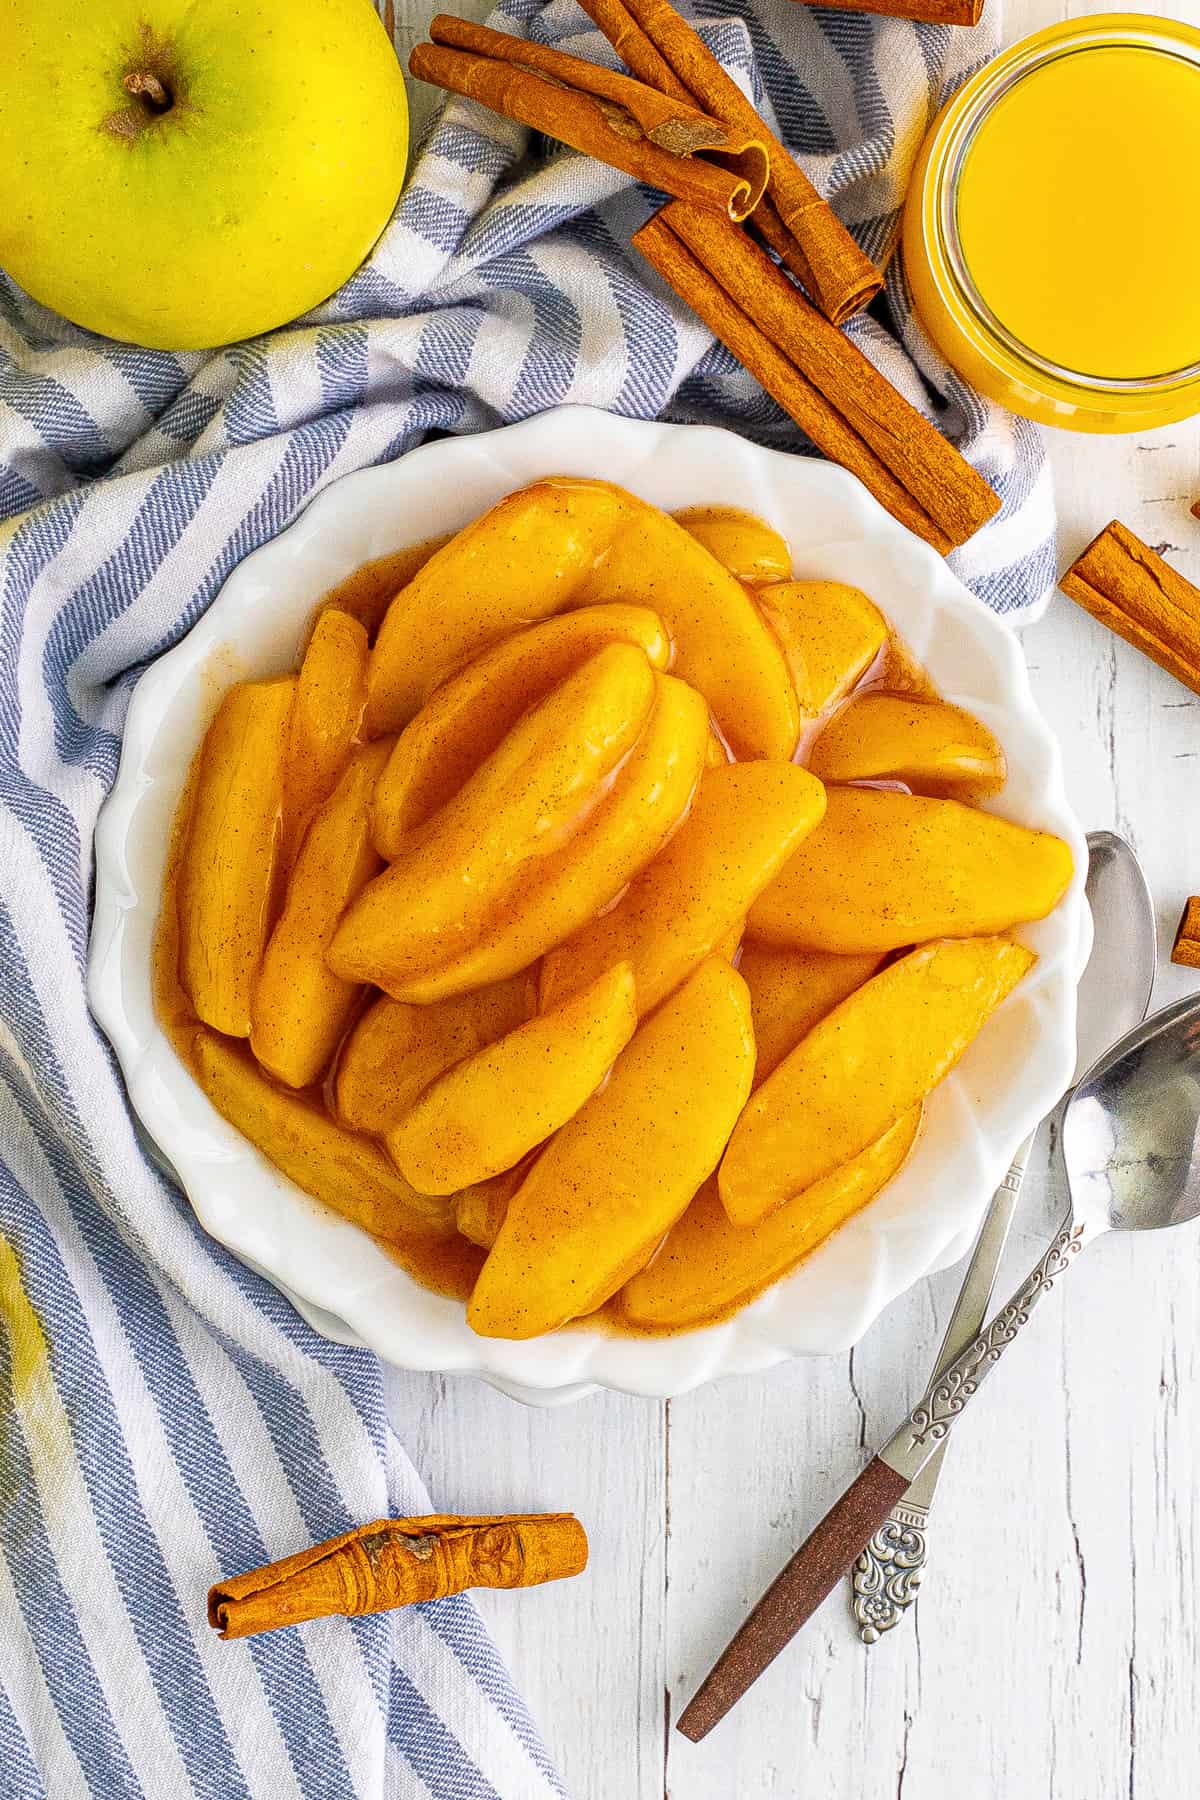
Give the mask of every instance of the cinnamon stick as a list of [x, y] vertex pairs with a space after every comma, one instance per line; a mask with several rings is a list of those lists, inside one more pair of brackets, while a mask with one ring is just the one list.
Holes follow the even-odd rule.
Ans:
[[430, 28], [435, 43], [416, 46], [409, 61], [411, 75], [484, 103], [493, 111], [554, 137], [676, 197], [717, 209], [735, 221], [748, 215], [764, 191], [769, 167], [764, 140], [702, 113], [693, 102], [676, 100], [624, 75], [469, 22], [439, 14]]
[[637, 79], [656, 88], [664, 94], [685, 100], [692, 99], [689, 91], [628, 11], [622, 0], [581, 0], [585, 11], [609, 42], [620, 59]]
[[953, 446], [886, 381], [856, 346], [817, 312], [781, 270], [745, 234], [730, 227], [695, 208], [672, 203], [636, 234], [632, 242], [824, 452], [856, 475], [893, 516], [944, 553], [965, 541], [999, 508], [998, 496]]
[[856, 473], [883, 506], [905, 525], [944, 553], [952, 547], [949, 538], [941, 534], [907, 491], [836, 410], [730, 296], [665, 223], [661, 212], [635, 235], [632, 243], [804, 431], [823, 455]]
[[[784, 267], [788, 269], [811, 297], [812, 293], [812, 281], [810, 267], [797, 239], [788, 228], [770, 195], [766, 193], [753, 213], [752, 225], [759, 235], [776, 253]], [[832, 322], [844, 323], [849, 313]]]
[[1119, 521], [1113, 521], [1091, 542], [1059, 582], [1062, 590], [1093, 616], [1200, 695], [1200, 590], [1175, 571], [1165, 560]]
[[472, 1587], [521, 1588], [575, 1575], [587, 1565], [588, 1545], [583, 1527], [571, 1513], [539, 1515], [443, 1516], [379, 1520], [212, 1587], [208, 1597], [208, 1621], [226, 1638], [239, 1638], [333, 1615], [353, 1617], [440, 1598]]
[[1200, 897], [1193, 896], [1188, 899], [1174, 940], [1171, 959], [1174, 964], [1200, 969]]
[[760, 200], [752, 219], [798, 278], [826, 318], [840, 324], [864, 306], [882, 286], [882, 276], [814, 187], [780, 139], [768, 131], [739, 87], [668, 0], [581, 0], [583, 7], [631, 68], [639, 61], [647, 68], [646, 49], [658, 54], [681, 85], [705, 111], [747, 132], [757, 129], [768, 147], [770, 166], [766, 204]]
[[673, 155], [685, 156], [705, 151], [721, 153], [725, 157], [750, 154], [754, 169], [745, 171], [758, 187], [765, 186], [768, 158], [760, 131], [750, 135], [702, 112], [687, 95], [671, 96], [644, 82], [562, 52], [456, 16], [439, 14], [432, 19], [428, 32], [433, 42], [530, 69], [568, 87], [614, 104], [609, 122], [625, 135], [639, 134]]
[[801, 3], [818, 4], [841, 10], [901, 18], [930, 24], [972, 26], [978, 23], [983, 11], [984, 0], [801, 0]]

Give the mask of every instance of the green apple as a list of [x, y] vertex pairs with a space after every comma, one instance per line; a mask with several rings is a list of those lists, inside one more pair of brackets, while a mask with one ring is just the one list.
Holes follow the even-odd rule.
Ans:
[[34, 298], [94, 331], [149, 346], [177, 349], [210, 347], [249, 336], [293, 318], [334, 292], [366, 256], [388, 220], [403, 181], [409, 132], [404, 81], [391, 44], [369, 0], [0, 0], [0, 264]]

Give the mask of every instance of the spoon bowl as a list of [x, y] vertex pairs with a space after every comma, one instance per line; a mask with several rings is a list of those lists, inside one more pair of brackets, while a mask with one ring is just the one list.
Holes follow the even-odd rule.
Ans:
[[1062, 1147], [1071, 1192], [1073, 1220], [1091, 1237], [1109, 1230], [1155, 1230], [1191, 1221], [1200, 1215], [1200, 996], [1192, 995], [1166, 1008], [1129, 1033], [1087, 1071], [1067, 1107], [1062, 1130]]
[[1102, 830], [1087, 833], [1088, 861], [1086, 892], [1094, 923], [1094, 947], [1077, 992], [1077, 1058], [1073, 1087], [1123, 1033], [1145, 1019], [1157, 971], [1154, 903], [1140, 863], [1129, 843], [1115, 832]]

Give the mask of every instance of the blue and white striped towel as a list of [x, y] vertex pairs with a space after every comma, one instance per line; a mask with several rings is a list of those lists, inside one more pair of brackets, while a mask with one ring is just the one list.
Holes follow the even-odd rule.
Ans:
[[[0, 912], [0, 1786], [8, 1800], [434, 1797], [438, 1800], [532, 1800], [562, 1792], [536, 1734], [466, 1599], [352, 1624], [335, 1620], [239, 1645], [217, 1644], [203, 1619], [208, 1583], [379, 1514], [421, 1512], [428, 1501], [386, 1418], [378, 1365], [317, 1338], [272, 1289], [211, 1244], [138, 1145], [112, 1058], [90, 1022], [84, 998], [92, 830], [116, 770], [126, 701], [139, 669], [188, 630], [234, 565], [343, 472], [400, 455], [432, 431], [470, 432], [574, 400], [633, 415], [729, 422], [760, 441], [802, 449], [793, 427], [627, 251], [654, 199], [613, 173], [572, 155], [540, 154], [522, 130], [455, 100], [441, 117], [394, 222], [366, 267], [303, 325], [212, 355], [168, 355], [104, 343], [48, 314], [0, 277]], [[986, 37], [824, 12], [773, 0], [751, 15], [732, 0], [708, 0], [709, 41], [763, 102], [876, 256], [887, 252], [916, 143], [940, 98], [992, 46]], [[927, 401], [922, 376], [946, 401], [944, 421], [1002, 494], [1005, 510], [955, 561], [964, 576], [997, 611], [1035, 606], [1052, 582], [1053, 511], [1035, 434], [965, 392], [922, 344], [895, 274], [889, 292], [904, 344], [867, 319], [853, 333], [912, 399]], [[515, 0], [495, 22], [602, 57], [608, 51], [569, 0]]]

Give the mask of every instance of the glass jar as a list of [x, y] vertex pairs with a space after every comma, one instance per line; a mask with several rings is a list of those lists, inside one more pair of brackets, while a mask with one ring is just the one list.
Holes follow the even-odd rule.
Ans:
[[[1060, 23], [1014, 45], [970, 79], [938, 115], [919, 156], [904, 211], [904, 265], [918, 316], [944, 358], [980, 392], [1038, 422], [1082, 431], [1132, 432], [1177, 421], [1200, 410], [1200, 236], [1194, 197], [1200, 166], [1200, 29], [1151, 16], [1116, 14]], [[1083, 372], [1075, 363], [1106, 360], [1108, 366]], [[1176, 366], [1155, 369], [1156, 353]], [[1083, 62], [1099, 50], [1108, 60]]]

